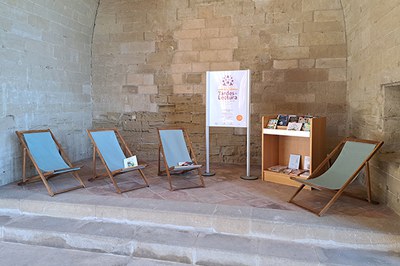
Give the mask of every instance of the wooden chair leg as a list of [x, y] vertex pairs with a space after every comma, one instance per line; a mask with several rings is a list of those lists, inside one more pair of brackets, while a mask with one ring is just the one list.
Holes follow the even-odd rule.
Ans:
[[320, 216], [322, 216], [333, 204], [340, 196], [343, 192], [345, 188], [346, 187], [342, 187], [339, 191], [337, 191], [333, 197], [331, 199], [318, 214]]
[[368, 160], [365, 164], [366, 177], [367, 193], [367, 197], [368, 197], [367, 199], [369, 203], [372, 203], [372, 195], [371, 190], [370, 173], [369, 168], [369, 164]]
[[108, 175], [112, 182], [114, 186], [117, 191], [118, 194], [121, 194], [122, 192], [114, 178], [114, 177], [108, 170], [107, 168]]
[[22, 182], [26, 182], [26, 160], [27, 152], [26, 148], [23, 148], [23, 162], [22, 177]]
[[144, 172], [140, 169], [138, 169], [138, 170], [142, 177], [144, 181], [145, 182], [147, 187], [149, 187], [149, 184], [147, 179], [145, 175], [144, 176]]
[[170, 188], [170, 191], [174, 191], [174, 189], [172, 185], [172, 179], [168, 168], [166, 168], [166, 173], [167, 175]]
[[302, 184], [301, 185], [297, 190], [294, 195], [290, 198], [288, 202], [289, 202], [289, 203], [293, 201], [293, 200], [297, 195], [305, 186], [306, 185]]
[[81, 184], [81, 186], [85, 188], [86, 187], [82, 180], [78, 174], [78, 173], [74, 171], [74, 172], [71, 173], [76, 180]]
[[92, 168], [93, 177], [88, 180], [91, 181], [95, 179], [97, 175], [96, 172], [96, 148], [97, 147], [93, 146], [93, 155], [92, 162], [93, 170]]
[[47, 180], [43, 174], [39, 171], [38, 170], [41, 179], [45, 186], [47, 190], [49, 195], [52, 197], [56, 194], [52, 191], [52, 190], [50, 186], [47, 181]]
[[161, 169], [161, 147], [159, 144], [158, 153], [158, 175], [161, 175], [162, 174]]
[[198, 168], [197, 171], [201, 182], [201, 186], [204, 187], [205, 187], [205, 184], [204, 179], [201, 173], [200, 168]]

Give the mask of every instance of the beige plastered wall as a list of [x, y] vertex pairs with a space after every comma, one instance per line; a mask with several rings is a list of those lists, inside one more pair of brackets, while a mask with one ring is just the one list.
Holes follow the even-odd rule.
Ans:
[[[158, 143], [156, 128], [163, 126], [182, 126], [187, 128], [200, 161], [205, 161], [205, 103], [206, 85], [205, 72], [211, 70], [227, 70], [250, 69], [252, 82], [251, 105], [251, 162], [256, 165], [261, 162], [261, 115], [284, 113], [291, 114], [311, 114], [327, 117], [329, 148], [346, 134], [347, 117], [346, 90], [346, 63], [347, 49], [342, 8], [339, 0], [322, 1], [284, 0], [259, 1], [255, 0], [141, 0], [134, 1], [101, 0], [96, 21], [93, 48], [93, 126], [98, 127], [118, 127], [134, 151], [145, 160], [157, 159]], [[234, 163], [245, 163], [246, 147], [245, 130], [229, 128], [211, 128], [211, 162]]]
[[345, 16], [348, 53], [347, 85], [349, 113], [349, 132], [357, 137], [371, 139], [386, 141], [381, 151], [372, 162], [372, 169], [373, 195], [382, 203], [386, 204], [400, 214], [400, 158], [398, 149], [400, 137], [399, 131], [400, 121], [400, 86], [396, 86], [400, 81], [400, 15], [400, 1], [396, 0], [379, 1], [375, 0], [366, 1], [356, 0], [342, 0], [343, 8]]
[[85, 129], [92, 126], [91, 45], [94, 21], [99, 0], [81, 0], [58, 1], [37, 0], [33, 1], [19, 0], [0, 0], [0, 170], [0, 186], [22, 178], [22, 154], [15, 131], [20, 130], [43, 129], [50, 128], [72, 161], [89, 158], [90, 146]]

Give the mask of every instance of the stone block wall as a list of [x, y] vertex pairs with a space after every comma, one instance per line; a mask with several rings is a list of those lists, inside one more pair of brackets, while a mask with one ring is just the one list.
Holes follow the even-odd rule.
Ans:
[[44, 0], [29, 1], [21, 0], [0, 0], [0, 148], [0, 185], [14, 181], [21, 177], [22, 170], [21, 149], [14, 131], [23, 130], [51, 128], [72, 161], [89, 157], [90, 148], [85, 129], [91, 127], [92, 116], [91, 93], [91, 45], [94, 20], [99, 0], [48, 1]]
[[[282, 113], [295, 114], [313, 114], [327, 117], [330, 146], [336, 144], [337, 140], [346, 134], [347, 113], [346, 94], [346, 61], [347, 51], [342, 8], [339, 0], [272, 0], [268, 1], [246, 0], [142, 0], [133, 1], [101, 0], [96, 22], [93, 47], [93, 123], [95, 127], [115, 126], [120, 128], [134, 150], [144, 159], [156, 159], [158, 144], [156, 128], [162, 126], [183, 126], [188, 129], [200, 160], [204, 162], [205, 144], [205, 72], [209, 70], [227, 70], [250, 69], [252, 73], [251, 113], [252, 133], [251, 137], [252, 163], [260, 163], [261, 115]], [[211, 128], [211, 162], [245, 163], [245, 130], [230, 128]]]
[[396, 0], [378, 1], [342, 0], [346, 23], [346, 31], [348, 46], [348, 77], [349, 111], [350, 132], [358, 137], [386, 141], [380, 153], [373, 162], [372, 169], [373, 195], [400, 214], [400, 153], [398, 149], [400, 142], [399, 126], [400, 118], [399, 106], [400, 92], [400, 15], [400, 2]]

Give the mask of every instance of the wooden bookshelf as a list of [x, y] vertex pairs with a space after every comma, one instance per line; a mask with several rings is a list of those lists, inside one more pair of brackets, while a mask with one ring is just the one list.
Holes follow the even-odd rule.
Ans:
[[286, 127], [278, 127], [278, 129], [266, 129], [269, 119], [278, 117], [276, 116], [278, 115], [262, 116], [262, 178], [264, 181], [268, 181], [293, 186], [299, 186], [299, 183], [291, 180], [287, 174], [274, 172], [267, 170], [269, 167], [277, 165], [288, 165], [290, 154], [301, 154], [300, 168], [304, 169], [304, 156], [310, 156], [311, 160], [310, 165], [310, 174], [319, 165], [326, 156], [326, 117], [311, 118], [310, 131], [292, 131], [286, 130]]

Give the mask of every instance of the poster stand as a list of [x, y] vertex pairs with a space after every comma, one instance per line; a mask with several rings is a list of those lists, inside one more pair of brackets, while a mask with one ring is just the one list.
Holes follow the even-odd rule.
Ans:
[[209, 115], [207, 111], [206, 118], [206, 169], [203, 173], [202, 175], [205, 176], [214, 176], [215, 174], [215, 172], [210, 172], [209, 159], [209, 134], [208, 117]]
[[[249, 180], [253, 180], [258, 179], [258, 177], [250, 175], [250, 106], [250, 70], [246, 70], [242, 71], [207, 71], [206, 76], [207, 76], [206, 103], [206, 169], [202, 176], [212, 176], [216, 174], [210, 171], [209, 159], [210, 155], [210, 149], [209, 130], [210, 126], [227, 127], [247, 127], [247, 145], [246, 176], [241, 176], [242, 179]], [[234, 86], [234, 80], [233, 76], [240, 75], [238, 74], [245, 75], [248, 84], [239, 84], [247, 87], [247, 91], [245, 93], [245, 111], [242, 103], [238, 108], [245, 112], [243, 119], [239, 119], [234, 123], [228, 119], [231, 123], [221, 123], [215, 118], [218, 114], [235, 116], [233, 112], [235, 108], [224, 110], [224, 112], [218, 109], [213, 111], [213, 117], [210, 116], [211, 110], [213, 108], [217, 108], [211, 102], [211, 92], [212, 88], [211, 83], [211, 75], [220, 75], [224, 75], [224, 78], [228, 77], [231, 79], [228, 85]], [[235, 97], [237, 98], [237, 102], [243, 101], [243, 97], [240, 93], [236, 92]], [[229, 88], [226, 90], [229, 91]]]

